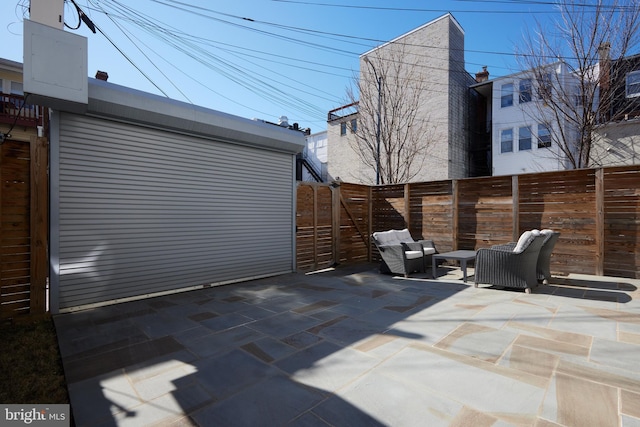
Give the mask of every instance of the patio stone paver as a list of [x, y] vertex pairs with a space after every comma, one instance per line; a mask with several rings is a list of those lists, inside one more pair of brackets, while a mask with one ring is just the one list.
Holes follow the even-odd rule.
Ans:
[[54, 316], [76, 426], [285, 426], [303, 427], [330, 426], [566, 426], [601, 425], [627, 427], [640, 424], [640, 280], [575, 275], [553, 279], [551, 285], [538, 287], [531, 293], [472, 286], [472, 280], [463, 284], [459, 270], [450, 269], [433, 281], [428, 274], [405, 278], [378, 274], [376, 266], [364, 264], [310, 275], [291, 274]]

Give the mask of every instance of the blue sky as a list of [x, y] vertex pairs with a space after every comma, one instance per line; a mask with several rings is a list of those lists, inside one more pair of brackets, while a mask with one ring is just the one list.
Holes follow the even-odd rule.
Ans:
[[[98, 69], [108, 72], [110, 82], [161, 95], [247, 118], [258, 118], [275, 122], [282, 114], [315, 132], [326, 129], [326, 112], [347, 103], [345, 92], [358, 68], [358, 56], [366, 51], [447, 13], [451, 12], [465, 31], [466, 70], [473, 75], [486, 64], [493, 78], [517, 71], [513, 48], [522, 41], [524, 29], [534, 25], [534, 19], [546, 21], [556, 16], [552, 1], [500, 0], [385, 1], [381, 0], [239, 0], [233, 1], [177, 0], [75, 0], [104, 34], [92, 34], [84, 24], [77, 30], [68, 30], [87, 37], [89, 49], [89, 74], [92, 78]], [[0, 57], [22, 62], [22, 22], [28, 0], [3, 0], [0, 4]], [[65, 23], [75, 27], [79, 18], [68, 1], [65, 10]]]

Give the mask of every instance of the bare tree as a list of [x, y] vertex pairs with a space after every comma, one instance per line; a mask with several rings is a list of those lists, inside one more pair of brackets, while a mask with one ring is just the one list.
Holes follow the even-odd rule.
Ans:
[[[598, 124], [610, 119], [610, 108], [614, 101], [614, 91], [610, 90], [612, 62], [629, 54], [630, 50], [638, 48], [640, 19], [640, 0], [611, 1], [557, 0], [559, 17], [546, 26], [538, 21], [532, 30], [526, 33], [524, 43], [517, 53], [522, 68], [530, 72], [537, 91], [537, 95], [543, 102], [536, 102], [535, 119], [550, 130], [550, 146], [557, 147], [558, 151], [548, 150], [563, 158], [567, 167], [578, 168], [589, 167], [592, 161], [592, 134]], [[562, 67], [567, 73], [556, 72]], [[546, 146], [547, 140], [539, 146]]]
[[361, 69], [359, 78], [355, 76], [353, 86], [347, 89], [348, 102], [358, 104], [357, 129], [353, 130], [355, 137], [351, 141], [352, 147], [364, 165], [376, 172], [376, 184], [386, 184], [408, 182], [420, 172], [433, 139], [434, 127], [429, 121], [429, 117], [422, 105], [427, 93], [427, 83], [424, 67], [419, 66], [419, 57], [405, 52], [404, 45], [399, 44], [392, 49], [375, 50], [361, 59]]

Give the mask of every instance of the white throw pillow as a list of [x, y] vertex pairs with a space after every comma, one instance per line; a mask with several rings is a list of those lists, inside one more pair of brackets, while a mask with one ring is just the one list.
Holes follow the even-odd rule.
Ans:
[[404, 228], [406, 229], [395, 231], [397, 239], [401, 242], [404, 243], [410, 243], [414, 242], [414, 241], [408, 229]]
[[516, 245], [513, 250], [513, 253], [520, 253], [525, 250], [534, 239], [536, 236], [530, 231], [525, 231], [520, 237]]

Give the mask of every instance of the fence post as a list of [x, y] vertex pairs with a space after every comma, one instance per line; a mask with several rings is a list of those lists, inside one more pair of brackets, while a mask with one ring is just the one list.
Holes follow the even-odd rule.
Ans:
[[367, 250], [367, 256], [368, 262], [373, 262], [372, 255], [372, 251], [371, 236], [373, 233], [374, 226], [373, 223], [374, 214], [373, 216], [373, 187], [368, 185], [368, 225], [369, 223], [368, 232], [368, 238], [369, 242]]
[[30, 315], [36, 315], [46, 313], [46, 285], [48, 270], [47, 248], [48, 205], [48, 141], [46, 137], [39, 137], [31, 136], [30, 141], [30, 155], [31, 159], [30, 170], [31, 185], [30, 190], [30, 231], [31, 241], [30, 250], [31, 254], [30, 267]]
[[605, 231], [604, 222], [604, 168], [600, 168], [596, 170], [595, 177], [595, 210], [596, 214], [595, 221], [595, 231], [596, 229], [595, 241], [596, 247], [595, 274], [600, 276], [604, 275], [604, 268], [605, 240], [604, 235]]
[[336, 185], [331, 185], [332, 202], [332, 243], [333, 241], [332, 249], [334, 260], [335, 265], [339, 264], [340, 260], [340, 227], [341, 223], [340, 214], [340, 186], [337, 182]]
[[512, 241], [517, 241], [520, 235], [519, 230], [519, 182], [518, 175], [513, 175], [512, 178]]
[[410, 230], [411, 222], [410, 224], [411, 219], [410, 210], [410, 184], [405, 182], [403, 191], [404, 193], [404, 202], [405, 210], [404, 215], [405, 227]]
[[459, 189], [458, 180], [455, 179], [451, 181], [452, 183], [452, 237], [452, 250], [457, 250], [458, 248], [459, 216]]

